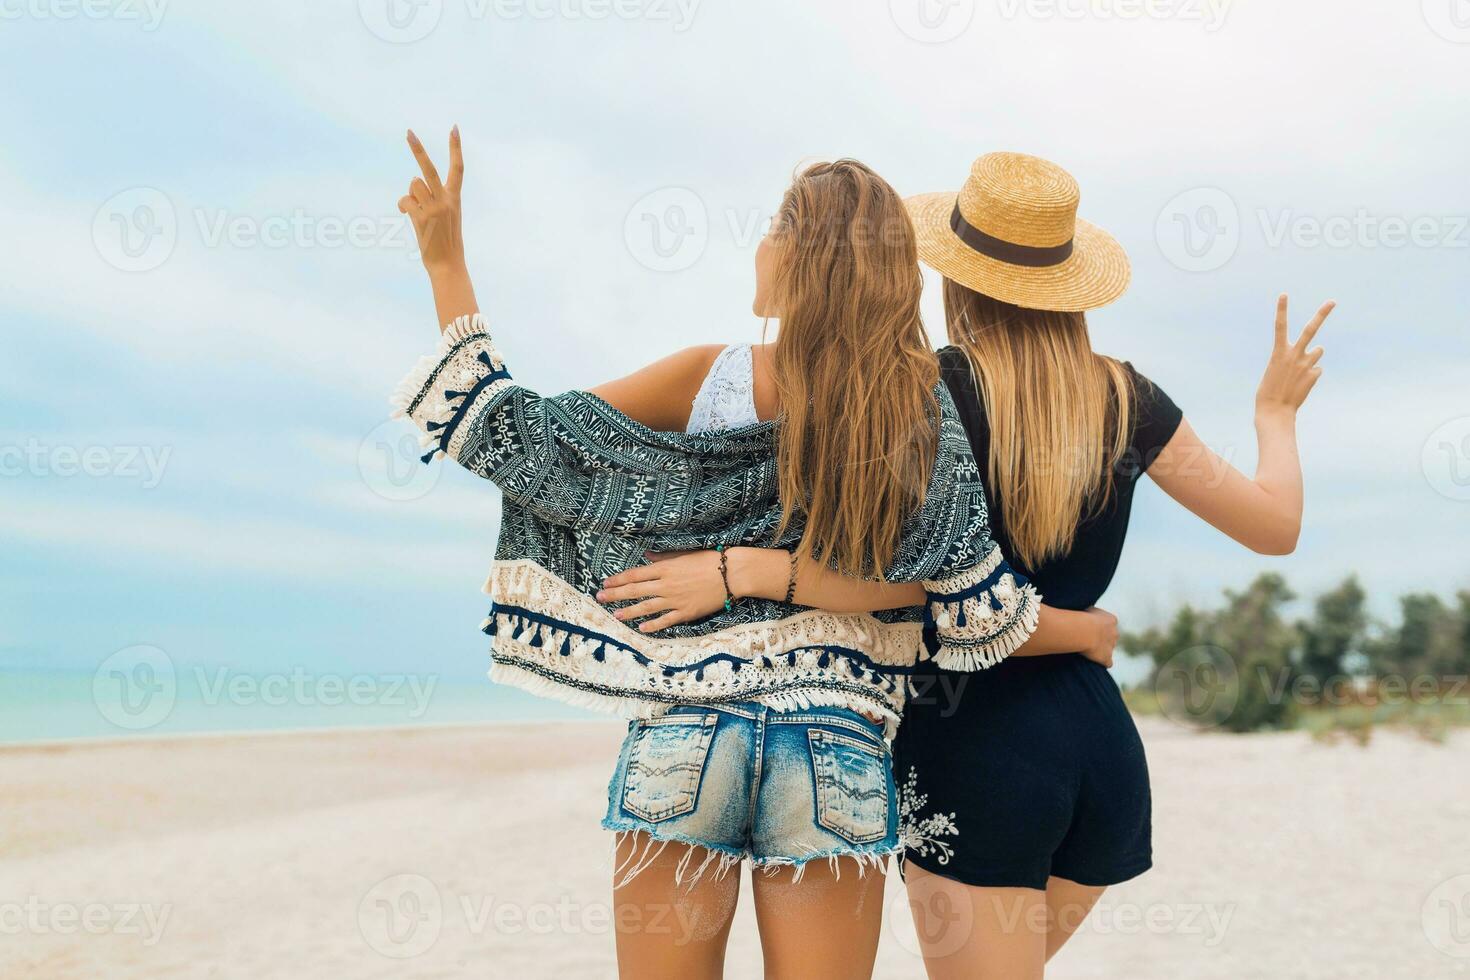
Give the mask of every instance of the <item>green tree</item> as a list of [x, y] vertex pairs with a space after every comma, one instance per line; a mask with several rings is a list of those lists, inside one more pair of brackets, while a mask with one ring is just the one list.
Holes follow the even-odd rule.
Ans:
[[1293, 711], [1292, 686], [1296, 678], [1292, 657], [1300, 642], [1299, 633], [1284, 618], [1280, 608], [1295, 597], [1279, 574], [1264, 574], [1239, 593], [1226, 591], [1226, 607], [1218, 611], [1198, 611], [1189, 606], [1181, 608], [1166, 627], [1125, 634], [1119, 640], [1125, 652], [1149, 655], [1155, 663], [1151, 683], [1164, 713], [1175, 720], [1235, 731], [1249, 731], [1288, 724]]
[[1291, 694], [1298, 676], [1293, 665], [1293, 656], [1300, 642], [1300, 634], [1282, 617], [1282, 606], [1296, 597], [1282, 577], [1274, 572], [1261, 575], [1241, 593], [1226, 592], [1227, 606], [1216, 618], [1208, 635], [1210, 642], [1230, 654], [1239, 676], [1239, 692], [1236, 707], [1223, 726], [1235, 732], [1287, 726], [1296, 707]]
[[1151, 627], [1140, 633], [1123, 632], [1120, 636], [1119, 645], [1124, 651], [1134, 655], [1147, 655], [1153, 660], [1155, 671], [1182, 651], [1203, 642], [1203, 632], [1207, 615], [1197, 611], [1187, 603], [1177, 611], [1167, 627], [1162, 630], [1156, 627]]
[[1450, 676], [1464, 673], [1466, 655], [1467, 603], [1463, 594], [1454, 608], [1432, 593], [1411, 593], [1400, 598], [1401, 620], [1397, 628], [1391, 629], [1367, 647], [1370, 671], [1377, 676], [1395, 675], [1411, 679], [1424, 676]]
[[1462, 677], [1470, 675], [1470, 590], [1462, 590], [1457, 594], [1459, 619], [1461, 624], [1458, 655], [1454, 664], [1453, 675]]
[[1366, 594], [1355, 576], [1351, 576], [1335, 589], [1319, 597], [1315, 602], [1312, 619], [1298, 623], [1297, 629], [1301, 635], [1301, 652], [1297, 667], [1301, 674], [1323, 684], [1347, 674], [1346, 659], [1348, 655], [1362, 651], [1369, 621], [1365, 607]]

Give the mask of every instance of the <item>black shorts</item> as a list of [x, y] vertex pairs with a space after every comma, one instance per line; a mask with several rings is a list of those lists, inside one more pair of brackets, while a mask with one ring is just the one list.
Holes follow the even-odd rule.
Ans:
[[905, 791], [906, 830], [929, 840], [907, 851], [905, 859], [928, 871], [974, 886], [1044, 888], [1051, 875], [1090, 886], [1112, 885], [1136, 876], [1151, 867], [1151, 801], [1144, 745], [1108, 671], [1077, 654], [1012, 658], [972, 675], [921, 668], [895, 744], [896, 779]]

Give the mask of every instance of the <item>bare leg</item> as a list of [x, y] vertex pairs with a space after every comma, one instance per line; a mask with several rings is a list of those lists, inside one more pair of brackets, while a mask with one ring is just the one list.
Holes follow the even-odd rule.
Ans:
[[933, 874], [910, 864], [906, 871], [909, 900], [930, 980], [1041, 980], [1047, 955], [1047, 892], [1038, 889], [973, 887]]
[[839, 858], [835, 869], [824, 858], [808, 862], [797, 882], [794, 868], [757, 869], [752, 876], [756, 915], [762, 944], [766, 980], [861, 980], [872, 976], [881, 928], [886, 873], [867, 866], [861, 874], [854, 859]]
[[[615, 866], [642, 867], [637, 875], [619, 887], [617, 874], [613, 894], [619, 976], [635, 980], [718, 980], [722, 977], [726, 946], [739, 892], [739, 868], [719, 877], [717, 856], [693, 886], [686, 883], [710, 852], [696, 848], [691, 856], [688, 844], [656, 842], [641, 832], [621, 837], [615, 850]], [[685, 884], [676, 884], [681, 865]]]
[[1107, 887], [1088, 886], [1053, 876], [1049, 879], [1046, 892], [1046, 902], [1048, 910], [1048, 925], [1046, 957], [1048, 961], [1075, 934]]

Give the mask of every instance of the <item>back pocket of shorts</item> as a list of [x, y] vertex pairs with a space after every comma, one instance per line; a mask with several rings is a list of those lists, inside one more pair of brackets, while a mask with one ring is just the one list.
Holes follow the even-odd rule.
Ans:
[[876, 745], [819, 728], [811, 728], [808, 733], [815, 779], [818, 821], [823, 827], [853, 843], [867, 843], [886, 837], [889, 827], [889, 783], [884, 750]]
[[628, 811], [652, 823], [692, 812], [696, 803], [702, 775], [716, 724], [716, 713], [699, 715], [671, 715], [641, 721], [629, 750], [622, 806]]

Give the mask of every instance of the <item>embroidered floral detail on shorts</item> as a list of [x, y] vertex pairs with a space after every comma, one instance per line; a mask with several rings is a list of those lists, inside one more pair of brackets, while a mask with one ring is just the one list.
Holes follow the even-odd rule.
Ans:
[[936, 855], [937, 862], [942, 865], [948, 863], [953, 853], [951, 844], [939, 838], [959, 836], [959, 829], [955, 822], [955, 814], [934, 814], [921, 818], [917, 815], [928, 805], [928, 794], [920, 794], [917, 790], [918, 774], [912, 766], [904, 783], [899, 789], [899, 803], [900, 841], [905, 851], [912, 851], [921, 856]]

